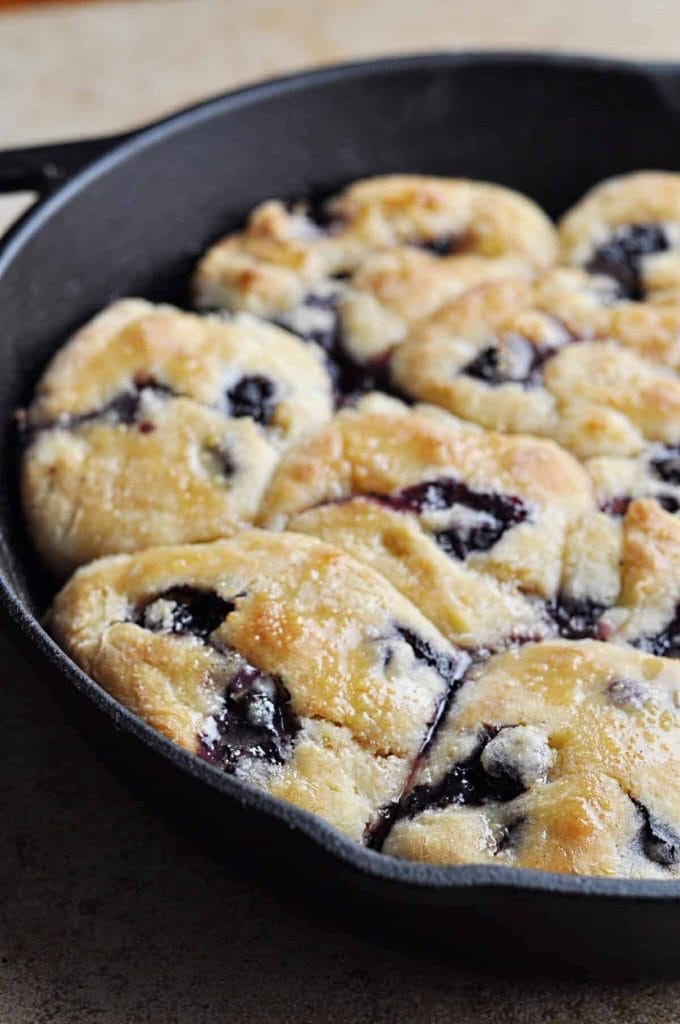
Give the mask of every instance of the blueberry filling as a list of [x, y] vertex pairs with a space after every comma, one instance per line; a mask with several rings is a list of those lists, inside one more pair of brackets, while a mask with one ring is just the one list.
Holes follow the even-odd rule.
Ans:
[[673, 618], [661, 632], [654, 636], [647, 636], [639, 638], [633, 641], [633, 645], [645, 652], [658, 656], [673, 658], [680, 658], [680, 605], [678, 605]]
[[623, 297], [634, 300], [642, 300], [645, 295], [641, 272], [641, 261], [647, 255], [667, 250], [670, 244], [663, 227], [653, 223], [623, 225], [615, 229], [604, 243], [595, 250], [585, 269], [591, 273], [607, 275], [617, 281]]
[[649, 809], [635, 798], [630, 797], [642, 819], [639, 835], [640, 846], [645, 857], [662, 867], [669, 868], [675, 866], [680, 858], [680, 836], [667, 826], [651, 815]]
[[381, 807], [367, 824], [364, 830], [364, 840], [368, 848], [378, 851], [381, 851], [387, 838], [391, 831], [394, 824], [399, 817], [400, 806], [398, 799]]
[[447, 234], [443, 234], [424, 240], [419, 240], [413, 243], [419, 248], [431, 253], [436, 256], [441, 257], [446, 257], [460, 250], [464, 247], [465, 241], [460, 235], [451, 233]]
[[[299, 728], [299, 723], [290, 706], [290, 694], [279, 679], [262, 672], [241, 658], [231, 649], [215, 642], [213, 646], [223, 654], [238, 658], [238, 666], [224, 690], [220, 709], [208, 719], [197, 741], [199, 756], [219, 766], [231, 773], [242, 758], [249, 758], [279, 764], [285, 760]], [[146, 601], [136, 612], [135, 621], [149, 630], [180, 635], [190, 635], [206, 641], [236, 607], [234, 601], [226, 601], [211, 590], [204, 590], [188, 585], [181, 585], [169, 589]]]
[[198, 754], [204, 759], [230, 773], [234, 771], [243, 759], [262, 761], [274, 765], [283, 763], [288, 757], [300, 725], [291, 707], [290, 694], [280, 679], [262, 672], [246, 662], [237, 671], [224, 690], [222, 706], [208, 721], [198, 739]]
[[423, 811], [432, 808], [442, 809], [451, 805], [478, 807], [488, 803], [504, 803], [513, 800], [525, 791], [525, 787], [510, 767], [504, 772], [490, 775], [483, 765], [482, 756], [489, 742], [502, 731], [498, 726], [484, 725], [479, 733], [476, 745], [468, 757], [454, 764], [439, 782], [422, 784], [415, 787], [402, 803], [398, 816], [411, 818]]
[[341, 347], [341, 331], [337, 309], [339, 294], [333, 290], [326, 293], [309, 293], [302, 302], [302, 311], [298, 328], [292, 320], [290, 328], [300, 335], [305, 340], [312, 341], [319, 345], [329, 356], [337, 360]]
[[658, 478], [669, 484], [674, 484], [680, 486], [680, 446], [664, 446], [656, 456], [650, 459], [649, 465]]
[[305, 341], [310, 341], [320, 346], [326, 355], [329, 372], [337, 391], [346, 391], [343, 379], [348, 362], [342, 341], [342, 329], [337, 307], [339, 295], [337, 291], [331, 291], [307, 294], [300, 307], [277, 321], [278, 325], [296, 334]]
[[616, 679], [608, 684], [606, 691], [609, 701], [620, 709], [628, 711], [637, 711], [642, 710], [649, 699], [649, 695], [644, 686], [638, 681], [626, 679]]
[[496, 838], [496, 844], [494, 852], [496, 855], [507, 850], [515, 850], [521, 843], [522, 833], [527, 821], [526, 816], [518, 816], [509, 820], [502, 825], [499, 835]]
[[[436, 671], [446, 684], [438, 701], [421, 745], [418, 757], [422, 758], [431, 745], [438, 728], [447, 713], [448, 709], [463, 681], [472, 659], [466, 652], [456, 649], [454, 654], [437, 650], [419, 635], [407, 627], [396, 625], [396, 632], [402, 641], [408, 644], [417, 659]], [[388, 663], [390, 655], [388, 651]]]
[[461, 515], [455, 516], [452, 525], [444, 529], [431, 531], [437, 543], [448, 555], [462, 559], [472, 552], [489, 550], [503, 535], [507, 530], [528, 520], [530, 516], [530, 510], [519, 497], [495, 492], [476, 491], [455, 478], [440, 478], [394, 492], [390, 495], [368, 494], [368, 498], [398, 511], [425, 514], [451, 510], [454, 514], [458, 509]]
[[[408, 627], [397, 625], [394, 630], [401, 640], [408, 644], [417, 659], [436, 671], [446, 683], [426, 732], [418, 754], [417, 761], [421, 760], [429, 748], [440, 724], [444, 718], [453, 699], [463, 681], [467, 670], [471, 663], [471, 657], [465, 652], [456, 649], [454, 654], [437, 650], [427, 641]], [[395, 821], [403, 816], [400, 801], [394, 801], [380, 809], [365, 829], [364, 837], [368, 847], [380, 851]], [[388, 665], [393, 653], [388, 647], [386, 655], [386, 665]]]
[[572, 640], [594, 638], [598, 638], [600, 634], [599, 627], [599, 619], [608, 606], [592, 601], [587, 598], [578, 598], [569, 596], [565, 594], [559, 594], [547, 604], [546, 609], [549, 615], [556, 625], [560, 636]]
[[210, 472], [220, 476], [227, 481], [237, 473], [238, 466], [231, 452], [226, 446], [213, 445], [203, 448], [204, 460]]
[[358, 364], [346, 358], [341, 370], [342, 392], [351, 399], [371, 391], [379, 391], [397, 398], [407, 404], [412, 404], [412, 399], [405, 395], [392, 379], [391, 370], [390, 351], [363, 364]]
[[674, 514], [680, 511], [680, 499], [670, 495], [657, 494], [653, 496], [660, 506], [668, 513]]
[[206, 640], [235, 608], [234, 602], [222, 599], [213, 590], [204, 590], [188, 585], [180, 585], [169, 589], [151, 598], [137, 609], [134, 621], [146, 628], [155, 632], [167, 632], [180, 635], [191, 635]]
[[85, 413], [60, 416], [56, 422], [40, 426], [39, 430], [60, 426], [75, 429], [82, 425], [99, 420], [105, 420], [113, 424], [125, 426], [137, 426], [141, 433], [151, 433], [156, 426], [143, 415], [145, 402], [154, 397], [161, 400], [171, 397], [180, 397], [177, 392], [149, 377], [138, 376], [125, 390], [116, 395], [104, 405], [96, 409]]
[[629, 496], [625, 496], [621, 495], [605, 499], [599, 503], [599, 510], [608, 514], [616, 518], [622, 518], [626, 513], [633, 498]]
[[[364, 364], [353, 361], [344, 347], [342, 326], [337, 307], [340, 293], [336, 290], [325, 293], [311, 293], [306, 296], [300, 308], [293, 313], [277, 321], [279, 325], [293, 332], [303, 339], [318, 344], [326, 354], [329, 372], [338, 396], [350, 397], [375, 390], [380, 390], [406, 401], [406, 396], [396, 387], [391, 378], [389, 352]], [[335, 279], [341, 279], [346, 275], [337, 275]]]
[[[624, 517], [630, 504], [634, 499], [630, 496], [617, 496], [605, 500], [599, 504], [600, 511], [605, 512], [617, 518]], [[648, 495], [640, 495], [637, 500], [644, 498], [652, 498], [668, 513], [674, 514], [680, 511], [680, 499], [668, 494], [652, 494]]]
[[[448, 652], [436, 650], [429, 642], [409, 628], [399, 625], [394, 628], [400, 639], [409, 645], [417, 659], [433, 669], [450, 685], [462, 680], [464, 674], [470, 664], [471, 658], [464, 652], [456, 650], [454, 656]], [[388, 663], [390, 655], [388, 651]]]
[[528, 388], [539, 385], [542, 380], [544, 364], [557, 351], [554, 347], [546, 345], [534, 345], [519, 335], [507, 335], [502, 346], [491, 346], [484, 349], [460, 371], [465, 375], [495, 386], [507, 383], [516, 383]]
[[274, 417], [277, 404], [275, 384], [268, 378], [260, 375], [246, 375], [239, 379], [226, 393], [226, 413], [235, 418], [248, 417], [264, 426], [269, 425]]

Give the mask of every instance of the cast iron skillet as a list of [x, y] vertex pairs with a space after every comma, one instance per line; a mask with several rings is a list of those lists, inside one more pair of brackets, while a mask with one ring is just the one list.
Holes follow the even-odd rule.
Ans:
[[186, 276], [200, 250], [263, 198], [324, 195], [361, 176], [394, 171], [469, 176], [500, 182], [534, 196], [551, 214], [558, 214], [592, 184], [614, 173], [649, 167], [680, 170], [680, 67], [626, 64], [587, 58], [490, 54], [443, 54], [356, 64], [297, 75], [228, 94], [125, 137], [77, 142], [0, 154], [0, 190], [33, 189], [44, 195], [0, 245], [0, 419], [5, 426], [0, 453], [0, 599], [8, 626], [34, 659], [90, 743], [131, 785], [229, 858], [235, 851], [283, 889], [353, 914], [353, 920], [383, 927], [424, 949], [532, 970], [545, 967], [589, 974], [677, 974], [680, 937], [680, 883], [576, 878], [485, 866], [441, 868], [402, 862], [357, 847], [316, 818], [251, 789], [171, 745], [113, 701], [58, 649], [39, 624], [52, 585], [35, 563], [21, 526], [16, 499], [16, 438], [11, 425], [12, 411], [25, 401], [41, 367], [73, 328], [119, 294], [186, 303]]

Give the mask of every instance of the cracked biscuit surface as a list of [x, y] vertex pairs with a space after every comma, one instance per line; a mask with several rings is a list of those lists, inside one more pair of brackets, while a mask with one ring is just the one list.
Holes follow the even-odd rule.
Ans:
[[391, 175], [358, 181], [317, 209], [301, 205], [290, 210], [280, 201], [269, 201], [254, 210], [244, 230], [227, 236], [210, 248], [200, 262], [193, 282], [199, 308], [243, 309], [280, 322], [302, 336], [320, 342], [337, 365], [342, 388], [368, 390], [380, 375], [380, 362], [388, 350], [405, 338], [409, 325], [476, 284], [511, 274], [528, 274], [533, 268], [551, 265], [556, 255], [556, 232], [545, 214], [529, 199], [506, 188], [482, 182], [411, 175]]
[[590, 638], [628, 644], [661, 656], [680, 658], [680, 519], [668, 513], [654, 500], [632, 500], [621, 517], [615, 517], [609, 512], [590, 512], [574, 523], [567, 534], [559, 595], [551, 609], [562, 636], [571, 639]]
[[114, 697], [182, 747], [274, 795], [317, 813], [360, 842], [382, 807], [398, 797], [450, 687], [462, 677], [470, 658], [452, 647], [423, 616], [378, 575], [338, 550], [309, 537], [248, 531], [235, 538], [209, 544], [150, 549], [141, 553], [105, 558], [79, 570], [54, 601], [49, 628], [70, 656]]
[[445, 415], [410, 409], [395, 401], [369, 396], [354, 409], [344, 410], [312, 439], [290, 450], [275, 474], [260, 511], [260, 524], [314, 534], [339, 545], [378, 569], [432, 619], [447, 636], [467, 646], [486, 647], [539, 636], [550, 630], [544, 605], [558, 590], [565, 537], [569, 526], [594, 506], [588, 476], [575, 460], [549, 441], [471, 430]]
[[319, 351], [277, 328], [245, 316], [229, 321], [198, 316], [136, 300], [120, 300], [86, 325], [59, 351], [38, 384], [34, 399], [24, 418], [26, 444], [22, 472], [22, 496], [26, 517], [37, 547], [48, 562], [61, 573], [102, 554], [136, 550], [153, 544], [208, 540], [232, 533], [251, 522], [281, 450], [327, 420], [332, 408], [330, 381]]
[[383, 849], [390, 854], [438, 864], [484, 862], [570, 873], [665, 879], [680, 877], [680, 792], [667, 782], [680, 771], [680, 663], [592, 641], [555, 640], [527, 646], [497, 656], [469, 674], [399, 809], [398, 819]]

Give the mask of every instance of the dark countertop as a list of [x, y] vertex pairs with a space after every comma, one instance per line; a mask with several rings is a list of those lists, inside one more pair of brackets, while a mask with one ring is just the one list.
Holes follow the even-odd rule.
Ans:
[[254, 883], [234, 876], [180, 836], [127, 793], [90, 752], [66, 720], [45, 687], [4, 638], [0, 638], [3, 683], [0, 692], [0, 822], [0, 906], [1, 920], [0, 1021], [6, 1024], [209, 1024], [213, 1021], [343, 1024], [422, 1021], [431, 1024], [518, 1024], [582, 1022], [597, 1024], [659, 1024], [680, 1019], [680, 983], [655, 982], [611, 985], [535, 978], [512, 979], [382, 947], [325, 919], [310, 921]]

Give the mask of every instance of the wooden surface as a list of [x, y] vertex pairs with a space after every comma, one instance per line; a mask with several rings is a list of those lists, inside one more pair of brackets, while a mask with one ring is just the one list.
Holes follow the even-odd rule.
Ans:
[[[408, 958], [328, 925], [301, 920], [265, 892], [227, 875], [128, 796], [86, 750], [34, 675], [0, 637], [0, 929], [0, 1024], [185, 1024], [295, 1022], [430, 1024], [570, 1024], [658, 1024], [680, 1020], [680, 984], [609, 985], [508, 979], [433, 961], [427, 954]], [[680, 59], [680, 3], [602, 0], [449, 0], [348, 0], [323, 3], [312, 0], [133, 0], [126, 2], [8, 8], [0, 14], [0, 141], [6, 146], [124, 129], [242, 82], [300, 67], [369, 55], [444, 48], [547, 48]], [[7, 223], [27, 199], [0, 199], [0, 221]]]

